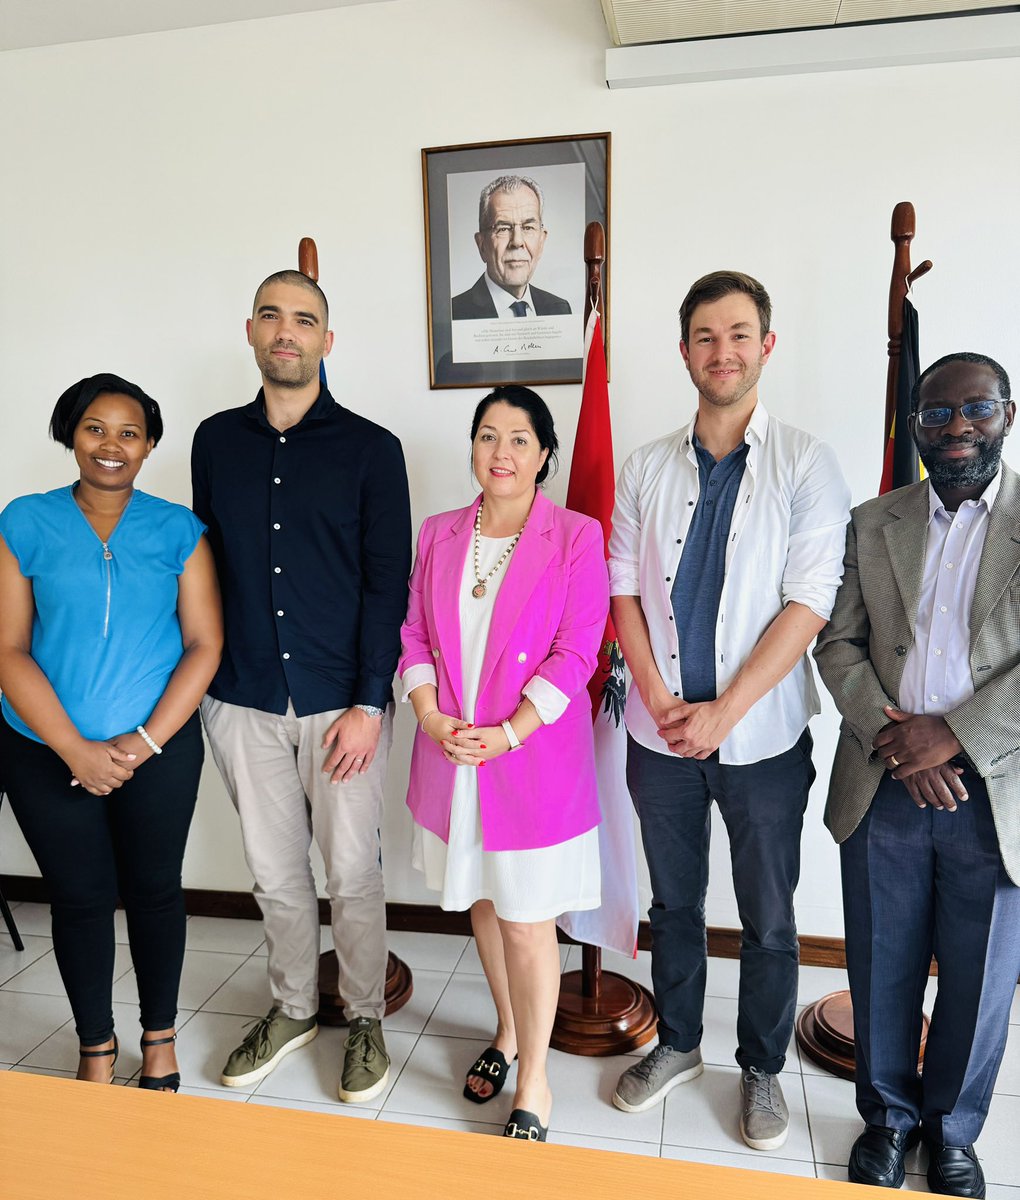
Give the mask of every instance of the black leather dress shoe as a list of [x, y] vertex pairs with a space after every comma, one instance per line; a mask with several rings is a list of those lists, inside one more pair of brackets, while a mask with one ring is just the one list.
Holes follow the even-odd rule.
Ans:
[[855, 1142], [851, 1152], [848, 1167], [848, 1177], [851, 1182], [879, 1187], [900, 1188], [905, 1180], [904, 1160], [906, 1153], [916, 1145], [920, 1137], [920, 1129], [900, 1130], [869, 1124]]
[[928, 1142], [929, 1162], [927, 1178], [931, 1192], [944, 1195], [983, 1199], [986, 1195], [985, 1182], [982, 1170], [972, 1145], [961, 1147], [941, 1146]]

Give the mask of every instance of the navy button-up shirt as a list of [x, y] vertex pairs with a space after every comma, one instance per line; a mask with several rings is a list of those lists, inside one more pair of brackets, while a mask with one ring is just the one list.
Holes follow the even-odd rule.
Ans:
[[407, 477], [400, 441], [390, 432], [337, 404], [323, 385], [318, 399], [300, 423], [281, 433], [268, 423], [262, 390], [251, 405], [220, 412], [200, 424], [192, 449], [193, 510], [206, 525], [218, 568], [224, 608], [225, 640], [222, 662], [208, 693], [224, 702], [278, 714], [285, 714], [289, 697], [299, 717], [361, 703], [382, 707], [390, 700], [407, 600], [411, 532]]
[[670, 593], [679, 642], [680, 675], [684, 699], [690, 703], [717, 699], [715, 629], [725, 575], [726, 547], [739, 488], [750, 448], [743, 442], [719, 462], [704, 448], [694, 434], [693, 443], [698, 461], [700, 493]]

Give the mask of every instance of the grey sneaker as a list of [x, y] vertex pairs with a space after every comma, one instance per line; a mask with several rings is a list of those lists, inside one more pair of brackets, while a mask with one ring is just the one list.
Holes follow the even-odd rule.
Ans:
[[626, 1070], [621, 1076], [612, 1099], [614, 1106], [625, 1112], [638, 1113], [646, 1111], [660, 1101], [675, 1086], [700, 1076], [704, 1069], [700, 1049], [696, 1048], [689, 1052], [681, 1052], [659, 1044], [642, 1060]]
[[383, 1091], [388, 1081], [390, 1060], [386, 1050], [380, 1020], [376, 1018], [360, 1017], [350, 1021], [350, 1033], [345, 1043], [345, 1057], [339, 1092], [340, 1100], [353, 1103], [367, 1102]]
[[740, 1130], [744, 1142], [752, 1149], [763, 1151], [773, 1150], [782, 1146], [788, 1138], [789, 1114], [777, 1075], [760, 1071], [753, 1067], [742, 1073], [741, 1086], [743, 1101]]
[[318, 1035], [317, 1018], [291, 1019], [274, 1006], [265, 1017], [250, 1023], [251, 1028], [241, 1045], [231, 1053], [221, 1076], [221, 1083], [228, 1087], [243, 1087], [255, 1084], [270, 1074], [286, 1055], [310, 1042]]

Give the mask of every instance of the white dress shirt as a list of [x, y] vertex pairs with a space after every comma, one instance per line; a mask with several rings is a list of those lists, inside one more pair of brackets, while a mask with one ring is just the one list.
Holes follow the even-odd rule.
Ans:
[[[759, 401], [744, 434], [749, 451], [731, 523], [724, 580], [715, 629], [716, 677], [719, 695], [729, 685], [773, 620], [792, 602], [803, 604], [825, 620], [829, 617], [842, 576], [850, 496], [833, 450], [819, 440], [768, 415]], [[679, 644], [671, 604], [671, 587], [700, 491], [697, 459], [692, 440], [696, 418], [687, 426], [638, 450], [626, 461], [618, 481], [610, 547], [610, 592], [639, 597], [647, 623], [654, 660], [667, 689], [680, 698]], [[719, 747], [720, 761], [725, 764], [751, 764], [790, 749], [820, 706], [809, 659], [806, 653], [786, 676], [751, 708]], [[670, 753], [633, 684], [625, 710], [627, 730], [643, 747]]]
[[956, 513], [947, 511], [929, 481], [929, 509], [924, 570], [912, 644], [905, 660], [899, 693], [900, 708], [908, 713], [940, 715], [955, 709], [974, 695], [970, 664], [970, 618], [979, 566], [987, 532], [990, 510], [1001, 484], [1001, 469], [977, 499], [963, 502]]
[[[496, 309], [497, 317], [502, 320], [519, 320], [510, 307], [517, 302], [517, 298], [494, 282], [489, 278], [487, 271], [484, 276], [487, 287]], [[520, 298], [529, 306], [525, 317], [532, 317], [536, 316], [529, 283], [526, 287], [524, 294]]]

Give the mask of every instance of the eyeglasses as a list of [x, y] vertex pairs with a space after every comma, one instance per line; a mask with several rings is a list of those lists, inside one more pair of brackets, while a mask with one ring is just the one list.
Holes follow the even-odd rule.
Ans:
[[487, 228], [486, 232], [493, 236], [496, 241], [509, 240], [513, 234], [514, 230], [519, 229], [525, 238], [531, 238], [541, 232], [542, 227], [540, 221], [530, 220], [522, 223], [498, 222]]
[[965, 420], [970, 422], [987, 420], [994, 415], [999, 405], [1009, 403], [1009, 401], [984, 399], [965, 403], [957, 409], [948, 406], [920, 409], [910, 415], [924, 428], [938, 428], [949, 424], [955, 412], [959, 412]]

